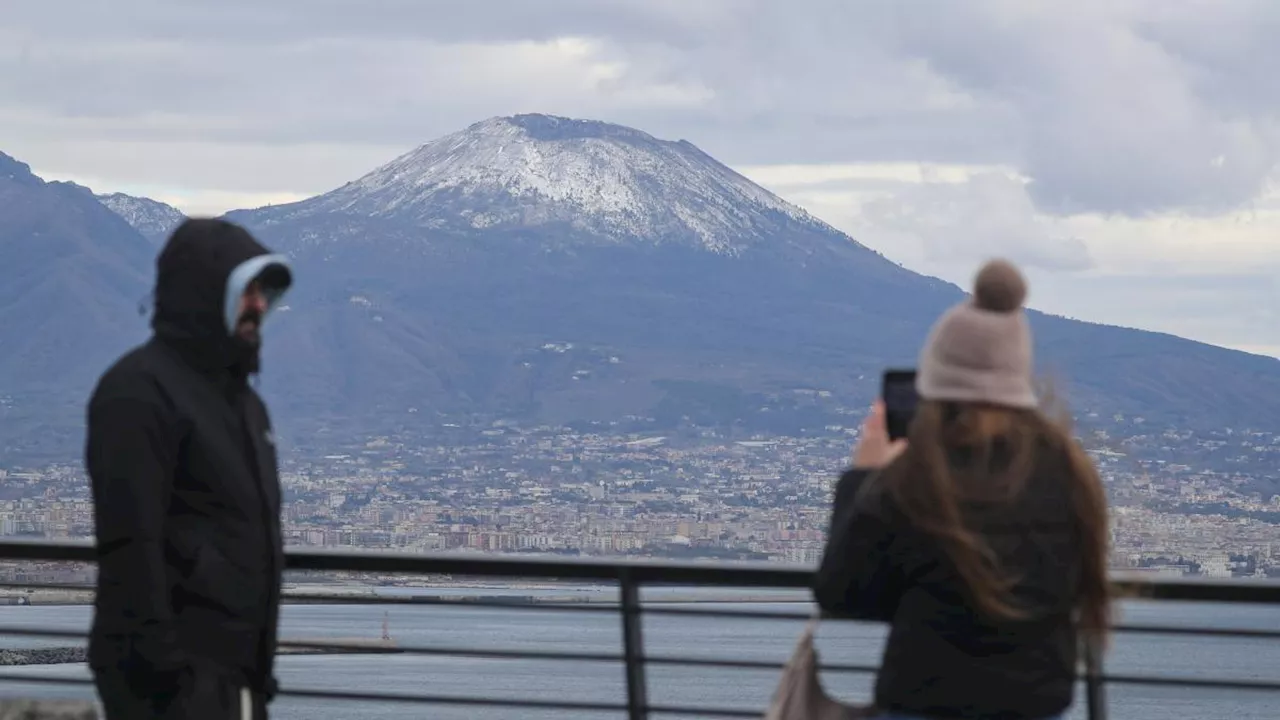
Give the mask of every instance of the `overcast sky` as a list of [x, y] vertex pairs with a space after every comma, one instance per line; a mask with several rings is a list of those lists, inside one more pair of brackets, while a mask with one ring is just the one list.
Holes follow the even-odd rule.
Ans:
[[540, 112], [621, 122], [669, 139], [686, 138], [755, 180], [909, 267], [965, 284], [980, 260], [997, 253], [1023, 262], [1033, 279], [1032, 304], [1073, 317], [1154, 329], [1280, 356], [1280, 24], [1277, 0], [1082, 0], [1040, 3], [1021, 0], [325, 0], [112, 0], [6, 0], [0, 30], [0, 147], [49, 179], [72, 179], [100, 190], [149, 194], [197, 214], [295, 199], [332, 189], [419, 144], [493, 115]]

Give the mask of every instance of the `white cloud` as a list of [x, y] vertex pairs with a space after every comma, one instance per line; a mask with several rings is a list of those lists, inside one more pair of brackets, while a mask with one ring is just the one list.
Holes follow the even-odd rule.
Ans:
[[1012, 175], [1013, 169], [970, 165], [921, 163], [847, 163], [840, 164], [806, 165], [801, 164], [750, 166], [738, 168], [739, 172], [766, 186], [779, 186], [792, 188], [818, 186], [833, 183], [863, 182], [906, 183], [916, 182], [949, 183], [960, 183], [968, 181], [976, 174], [997, 171]]
[[1138, 218], [1090, 213], [1061, 216], [1040, 213], [1031, 202], [1026, 180], [1007, 166], [904, 164], [866, 164], [754, 166], [738, 168], [744, 175], [896, 258], [920, 266], [948, 265], [954, 260], [975, 262], [996, 252], [1019, 256], [1022, 263], [1047, 269], [1090, 270], [1095, 274], [1199, 275], [1265, 271], [1280, 275], [1280, 186], [1274, 183], [1248, 207], [1209, 217], [1173, 211]]
[[13, 155], [31, 164], [34, 172], [48, 179], [68, 179], [102, 191], [132, 192], [138, 189], [158, 190], [186, 196], [202, 194], [227, 198], [230, 203], [232, 196], [296, 195], [307, 196], [331, 190], [402, 153], [404, 148], [360, 145], [269, 144], [249, 143], [209, 143], [170, 141], [117, 141], [88, 139], [58, 143], [52, 139], [30, 146], [40, 151], [26, 155], [14, 150]]
[[166, 187], [146, 185], [118, 185], [101, 179], [76, 175], [46, 174], [43, 179], [54, 181], [68, 181], [90, 188], [98, 192], [119, 192], [138, 197], [145, 197], [171, 205], [191, 217], [216, 217], [230, 210], [262, 207], [296, 202], [311, 197], [305, 193], [277, 192], [258, 193], [202, 189]]
[[866, 165], [757, 167], [743, 169], [748, 176], [908, 266], [945, 275], [951, 268], [968, 266], [990, 256], [1008, 257], [1027, 267], [1066, 271], [1087, 270], [1095, 265], [1088, 246], [1062, 220], [1038, 214], [1027, 191], [1027, 182], [1008, 168], [972, 166], [912, 164], [872, 164]]
[[880, 236], [883, 244], [891, 244], [897, 239], [915, 243], [920, 249], [922, 266], [941, 266], [965, 264], [976, 258], [995, 256], [1007, 257], [1027, 267], [1072, 271], [1088, 269], [1093, 263], [1086, 245], [1058, 223], [1038, 215], [1023, 182], [1000, 172], [988, 172], [975, 175], [960, 184], [927, 181], [901, 187], [897, 193], [868, 201], [861, 207], [859, 235], [863, 237]]
[[214, 217], [220, 215], [230, 209], [256, 208], [291, 203], [306, 199], [310, 195], [295, 193], [259, 193], [255, 194], [201, 190], [188, 190], [179, 188], [163, 190], [157, 193], [145, 195], [174, 206], [189, 216], [198, 217]]
[[1014, 258], [1024, 264], [1032, 284], [1031, 303], [1039, 309], [1081, 319], [1157, 330], [1257, 353], [1280, 356], [1280, 193], [1265, 194], [1256, 204], [1260, 209], [1206, 217], [1169, 212], [1140, 219], [1085, 214], [1058, 218], [1035, 211], [1024, 182], [1007, 168], [964, 166], [870, 165], [750, 167], [743, 173], [901, 263], [966, 287], [979, 263], [994, 255]]

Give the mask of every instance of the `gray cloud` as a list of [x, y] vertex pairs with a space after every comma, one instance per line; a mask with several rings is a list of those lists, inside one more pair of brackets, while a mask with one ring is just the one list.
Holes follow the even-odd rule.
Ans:
[[[1159, 0], [1091, 0], [1066, 6], [1004, 1], [772, 0], [501, 0], [442, 2], [395, 0], [369, 5], [335, 0], [181, 3], [164, 0], [117, 0], [111, 3], [9, 0], [0, 34], [0, 137], [48, 157], [107, 140], [181, 147], [226, 145], [274, 159], [287, 147], [410, 147], [490, 115], [537, 110], [630, 123], [663, 136], [685, 137], [732, 164], [906, 160], [1012, 164], [1033, 181], [1028, 189], [1039, 211], [1141, 214], [1170, 210], [1209, 214], [1252, 200], [1280, 157], [1280, 78], [1273, 71], [1280, 62], [1280, 5], [1268, 1], [1163, 3]], [[565, 58], [511, 46], [577, 35], [596, 41], [576, 63], [595, 62], [603, 71], [594, 75]], [[107, 176], [104, 166], [83, 168], [87, 175]]]
[[277, 0], [268, 4], [250, 0], [221, 0], [217, 2], [173, 2], [169, 0], [126, 0], [108, 5], [87, 0], [68, 2], [54, 8], [38, 0], [10, 0], [6, 5], [6, 25], [24, 31], [35, 46], [50, 37], [90, 42], [168, 40], [199, 43], [214, 40], [220, 45], [235, 47], [289, 43], [336, 37], [371, 40], [409, 40], [447, 42], [505, 42], [575, 35], [607, 36], [624, 39], [651, 38], [680, 42], [684, 28], [691, 29], [733, 10], [734, 0], [701, 0], [696, 4], [673, 0], [538, 0], [491, 0], [476, 2], [457, 0], [379, 0], [376, 8], [351, 0]]
[[[1024, 131], [1021, 170], [1035, 181], [1030, 189], [1040, 208], [1058, 212], [1100, 211], [1134, 214], [1170, 210], [1216, 213], [1254, 198], [1280, 158], [1280, 135], [1273, 110], [1280, 98], [1275, 81], [1249, 87], [1247, 93], [1226, 93], [1233, 105], [1214, 102], [1221, 88], [1241, 87], [1232, 77], [1248, 51], [1247, 46], [1226, 54], [1221, 38], [1257, 36], [1251, 23], [1278, 16], [1273, 5], [1254, 4], [1250, 13], [1238, 10], [1228, 18], [1217, 14], [1222, 4], [1180, 5], [1177, 15], [1160, 11], [1167, 3], [1105, 1], [1077, 3], [1068, 11], [1042, 4], [1022, 4], [1015, 13], [1008, 2], [935, 2], [928, 23], [918, 14], [902, 13], [891, 27], [901, 48], [928, 61], [932, 69], [991, 102], [1015, 106]], [[1196, 25], [1204, 19], [1219, 25], [1217, 36]]]
[[[30, 0], [17, 0], [0, 32], [0, 96], [30, 116], [26, 136], [43, 131], [65, 142], [80, 136], [173, 141], [414, 145], [489, 115], [532, 110], [590, 116], [634, 124], [662, 135], [687, 137], [733, 163], [803, 162], [899, 158], [977, 161], [1000, 155], [1000, 137], [986, 108], [936, 106], [938, 80], [919, 66], [888, 55], [824, 21], [824, 13], [753, 0], [673, 0], [438, 3], [383, 2], [373, 14], [356, 3], [279, 1], [261, 5], [242, 0], [199, 6], [150, 0], [121, 0], [109, 7], [81, 2], [75, 11]], [[576, 86], [551, 72], [530, 72], [516, 61], [485, 63], [484, 49], [466, 44], [538, 41], [574, 34], [601, 40], [598, 61], [627, 63], [621, 77]], [[704, 88], [708, 99], [700, 103], [665, 102], [653, 86]], [[77, 128], [65, 127], [67, 118], [80, 118]]]

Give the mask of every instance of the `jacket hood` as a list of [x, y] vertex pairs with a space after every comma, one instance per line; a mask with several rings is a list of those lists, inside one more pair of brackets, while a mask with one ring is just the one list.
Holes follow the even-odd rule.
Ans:
[[154, 313], [151, 325], [156, 335], [185, 351], [188, 359], [206, 369], [234, 368], [245, 360], [246, 347], [235, 335], [236, 311], [240, 297], [251, 281], [262, 280], [270, 313], [292, 284], [292, 272], [285, 257], [271, 252], [242, 227], [220, 219], [187, 219], [175, 230], [158, 256]]

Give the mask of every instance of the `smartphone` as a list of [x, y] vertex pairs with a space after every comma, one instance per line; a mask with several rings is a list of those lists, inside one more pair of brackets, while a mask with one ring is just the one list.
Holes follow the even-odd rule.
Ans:
[[885, 415], [889, 439], [894, 440], [906, 437], [908, 429], [916, 411], [919, 399], [915, 387], [916, 373], [915, 369], [888, 369], [883, 375], [881, 396], [885, 406]]

